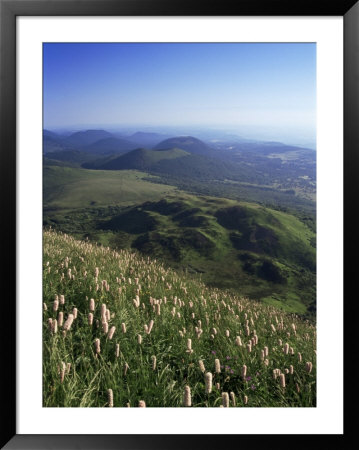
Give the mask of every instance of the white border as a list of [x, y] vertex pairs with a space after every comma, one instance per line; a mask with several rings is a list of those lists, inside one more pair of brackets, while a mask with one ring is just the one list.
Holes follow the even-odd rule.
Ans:
[[[343, 430], [342, 333], [342, 249], [343, 184], [342, 173], [343, 145], [342, 73], [343, 17], [320, 18], [308, 17], [293, 18], [245, 17], [202, 18], [188, 17], [107, 17], [103, 18], [47, 17], [17, 17], [18, 88], [17, 123], [18, 128], [17, 167], [18, 234], [17, 275], [18, 284], [17, 311], [17, 434], [109, 434], [164, 434], [182, 433], [189, 434], [262, 434], [281, 433], [341, 434]], [[82, 409], [42, 408], [41, 316], [39, 309], [41, 304], [42, 188], [42, 42], [207, 42], [317, 42], [317, 69], [318, 232], [318, 406], [314, 408], [247, 408], [243, 409], [147, 408]]]

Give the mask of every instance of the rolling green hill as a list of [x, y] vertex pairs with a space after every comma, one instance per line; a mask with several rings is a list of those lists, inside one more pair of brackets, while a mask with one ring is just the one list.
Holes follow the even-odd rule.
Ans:
[[67, 212], [65, 216], [48, 214], [45, 224], [82, 238], [87, 237], [95, 241], [117, 248], [131, 248], [156, 258], [177, 269], [190, 272], [203, 280], [208, 285], [236, 290], [240, 289], [243, 294], [266, 303], [279, 306], [288, 311], [310, 316], [315, 310], [315, 235], [304, 223], [290, 214], [262, 207], [258, 205], [225, 199], [176, 193], [160, 200], [151, 200], [126, 207], [96, 208]]
[[201, 155], [211, 156], [213, 154], [217, 153], [212, 149], [209, 146], [199, 139], [191, 136], [178, 136], [180, 137], [175, 137], [167, 139], [162, 141], [153, 148], [159, 150], [174, 148], [175, 147], [180, 148], [190, 153]]
[[116, 204], [117, 205], [131, 205], [149, 200], [157, 200], [176, 189], [172, 186], [147, 181], [143, 179], [150, 176], [148, 174], [132, 171], [97, 171], [81, 169], [77, 168], [51, 165], [52, 166], [44, 166], [43, 173], [43, 194], [44, 210], [47, 215], [51, 210], [53, 215], [58, 210], [75, 210], [79, 208], [104, 206]]

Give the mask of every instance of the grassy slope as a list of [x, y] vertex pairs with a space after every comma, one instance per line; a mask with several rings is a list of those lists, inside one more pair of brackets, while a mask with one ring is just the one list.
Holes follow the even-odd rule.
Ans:
[[[250, 203], [240, 202], [240, 206], [248, 211], [248, 219], [239, 230], [229, 229], [221, 225], [215, 215], [217, 211], [239, 205], [235, 200], [185, 194], [170, 186], [144, 181], [145, 173], [132, 171], [97, 171], [45, 165], [44, 190], [45, 223], [81, 238], [88, 236], [95, 241], [117, 248], [130, 248], [134, 243], [137, 249], [161, 259], [171, 266], [199, 273], [203, 281], [213, 286], [224, 288], [240, 289], [243, 294], [276, 306], [280, 306], [289, 312], [307, 314], [309, 308], [313, 309], [315, 304], [315, 275], [312, 268], [306, 267], [315, 261], [315, 250], [309, 243], [315, 239], [315, 234], [299, 220], [292, 215]], [[243, 241], [237, 249], [233, 238], [240, 239], [242, 235], [244, 241], [252, 239], [250, 232], [243, 236], [243, 229], [250, 229], [253, 221], [258, 225], [273, 232], [279, 244], [274, 248], [270, 246], [264, 252], [255, 248], [243, 249]], [[121, 208], [130, 205], [139, 205], [147, 201], [155, 202], [165, 197], [171, 202], [179, 201], [186, 211], [198, 210], [181, 220], [174, 217], [181, 210], [177, 207], [172, 214], [165, 214], [148, 206], [143, 213], [131, 208], [123, 215]], [[261, 265], [266, 259], [284, 276], [284, 282], [273, 282], [258, 275]], [[149, 218], [155, 225], [152, 230], [146, 230], [146, 222]], [[143, 224], [145, 229], [138, 229], [138, 224]], [[116, 226], [116, 219], [121, 225]]]
[[71, 209], [82, 208], [95, 205], [98, 206], [116, 204], [126, 205], [130, 204], [139, 203], [148, 200], [155, 200], [175, 190], [172, 186], [152, 183], [142, 179], [148, 174], [132, 171], [96, 171], [66, 167], [54, 166], [44, 166], [44, 207], [56, 209]]
[[[119, 253], [52, 232], [44, 232], [43, 302], [45, 306], [43, 326], [43, 405], [55, 407], [108, 407], [107, 389], [112, 389], [115, 407], [136, 406], [143, 399], [148, 407], [178, 407], [183, 405], [183, 392], [186, 385], [191, 389], [192, 407], [219, 407], [222, 403], [222, 393], [233, 392], [238, 407], [297, 407], [316, 406], [316, 335], [314, 327], [291, 314], [286, 314], [270, 306], [262, 305], [216, 289], [209, 289], [197, 281], [179, 275], [149, 258], [143, 259], [126, 251]], [[75, 306], [79, 313], [65, 336], [61, 326], [55, 334], [49, 330], [48, 319], [57, 320], [61, 311], [66, 321]], [[101, 304], [110, 310], [109, 328], [115, 326], [116, 330], [112, 340], [104, 333], [101, 323]], [[205, 394], [204, 376], [199, 366], [199, 360], [203, 361], [205, 370], [213, 374], [213, 388], [211, 393]], [[95, 299], [94, 324], [88, 325], [89, 298]], [[279, 378], [273, 378], [273, 369], [279, 369], [285, 378], [286, 388], [280, 387]], [[54, 308], [55, 295], [64, 295], [65, 303]], [[246, 344], [254, 338], [255, 332], [259, 342], [249, 351]], [[101, 351], [96, 356], [94, 344], [95, 338], [100, 340]], [[154, 323], [150, 335], [143, 331], [152, 319]], [[221, 373], [215, 373], [215, 358], [220, 360]], [[138, 294], [140, 304], [137, 308], [132, 301]], [[192, 352], [187, 352], [188, 339], [192, 340]], [[306, 361], [314, 365], [310, 373], [306, 369]], [[247, 368], [246, 378], [241, 377], [243, 365]], [[236, 335], [241, 338], [241, 347], [235, 344]], [[286, 355], [282, 348], [287, 344], [291, 350]], [[269, 355], [262, 358], [262, 352], [267, 346]], [[126, 324], [126, 334], [121, 331], [121, 323]], [[115, 352], [117, 343], [121, 349], [117, 358]], [[152, 366], [152, 356], [156, 356], [156, 368]], [[96, 266], [99, 270], [98, 279], [94, 278]], [[198, 339], [196, 327], [203, 331]], [[138, 343], [138, 334], [142, 335], [142, 344]], [[65, 370], [61, 381], [62, 366]]]

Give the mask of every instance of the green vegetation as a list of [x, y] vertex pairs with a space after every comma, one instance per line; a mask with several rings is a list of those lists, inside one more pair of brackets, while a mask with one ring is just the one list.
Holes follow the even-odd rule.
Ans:
[[312, 317], [315, 312], [315, 249], [312, 245], [316, 234], [299, 219], [287, 213], [270, 209], [254, 204], [224, 199], [176, 193], [158, 201], [150, 201], [126, 207], [118, 206], [99, 208], [92, 207], [72, 212], [49, 212], [45, 217], [45, 225], [74, 235], [79, 238], [87, 238], [118, 249], [131, 248], [161, 260], [171, 267], [191, 273], [196, 274], [208, 285], [220, 288], [232, 289], [257, 300], [274, 301], [274, 296], [284, 309]]
[[111, 172], [105, 171], [94, 171], [70, 167], [58, 166], [44, 166], [43, 172], [44, 180], [43, 188], [44, 198], [44, 212], [51, 211], [53, 213], [58, 210], [74, 210], [85, 207], [110, 205], [114, 204], [119, 205], [126, 205], [138, 203], [148, 200], [156, 200], [176, 189], [172, 186], [161, 184], [152, 183], [144, 179], [148, 174], [132, 171]]
[[[158, 261], [124, 250], [118, 252], [51, 231], [44, 231], [43, 303], [43, 407], [138, 407], [141, 400], [148, 407], [179, 407], [189, 404], [193, 407], [316, 407], [316, 334], [314, 326], [292, 314], [285, 313], [271, 306], [252, 301], [227, 291], [210, 288], [188, 275], [184, 276], [166, 268]], [[235, 226], [223, 208], [233, 208], [233, 202], [228, 201], [226, 207], [220, 199], [195, 199], [189, 197], [180, 201], [179, 209], [170, 202], [151, 203], [142, 211], [161, 215], [156, 219], [191, 222], [192, 217], [203, 217], [202, 226], [216, 220], [209, 214], [210, 208], [216, 208], [229, 231]], [[263, 220], [266, 214], [273, 215], [267, 229], [279, 230], [281, 226], [291, 226], [296, 234], [295, 220], [248, 205], [243, 205], [245, 223], [252, 214]], [[225, 233], [217, 223], [215, 231], [225, 247]], [[192, 212], [187, 214], [188, 203], [192, 203]], [[213, 236], [200, 232], [213, 242]]]

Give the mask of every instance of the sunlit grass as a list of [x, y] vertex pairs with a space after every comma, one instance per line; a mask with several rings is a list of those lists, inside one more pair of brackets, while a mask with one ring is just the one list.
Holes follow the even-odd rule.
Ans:
[[316, 405], [316, 332], [314, 326], [292, 314], [216, 289], [209, 289], [199, 282], [165, 268], [157, 261], [126, 251], [117, 251], [74, 239], [66, 235], [48, 231], [44, 233], [43, 314], [43, 406], [80, 407], [135, 407], [179, 407], [183, 406], [200, 407], [307, 407]]

